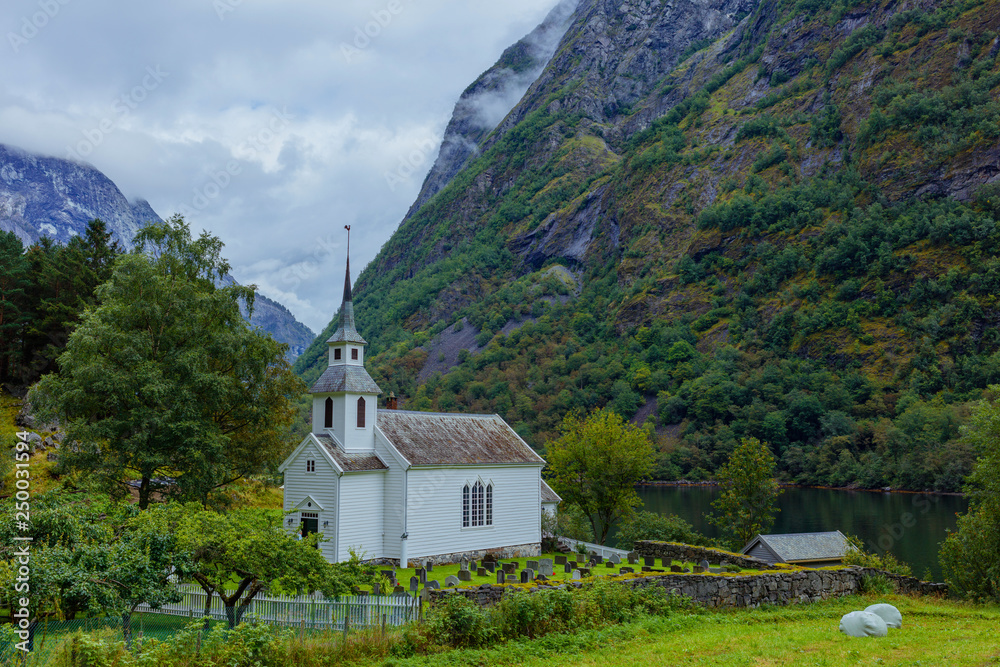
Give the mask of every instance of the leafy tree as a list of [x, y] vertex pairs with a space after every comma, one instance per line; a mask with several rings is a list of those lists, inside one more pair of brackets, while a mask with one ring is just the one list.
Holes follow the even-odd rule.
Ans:
[[774, 478], [775, 460], [768, 446], [755, 438], [743, 438], [734, 449], [727, 462], [718, 469], [716, 477], [722, 488], [722, 494], [712, 504], [717, 512], [709, 519], [731, 536], [733, 545], [738, 548], [749, 542], [755, 535], [767, 532], [774, 523], [775, 501], [781, 489]]
[[548, 445], [547, 453], [550, 469], [553, 474], [552, 485], [567, 505], [577, 505], [588, 517], [598, 542], [604, 545], [612, 523], [642, 503], [635, 491], [635, 484], [648, 474], [654, 462], [654, 451], [645, 431], [627, 422], [619, 415], [609, 410], [599, 410], [582, 419], [577, 413], [570, 413], [562, 422], [562, 436]]
[[11, 232], [0, 232], [0, 383], [10, 380], [13, 362], [19, 355], [22, 330], [27, 320], [26, 288], [30, 284], [29, 275], [29, 265], [24, 255], [24, 248], [19, 238]]
[[[951, 533], [942, 546], [939, 558], [951, 589], [964, 597], [981, 600], [1000, 601], [1000, 400], [982, 401], [974, 413], [966, 437], [979, 454], [965, 488], [970, 502], [969, 512], [959, 517], [956, 531]], [[1000, 391], [1000, 386], [992, 385], [989, 390], [995, 397]]]
[[126, 492], [128, 481], [138, 478], [139, 507], [145, 509], [156, 491], [209, 503], [216, 488], [263, 470], [283, 455], [285, 434], [295, 412], [288, 398], [302, 392], [302, 384], [291, 372], [283, 357], [285, 346], [247, 324], [239, 312], [242, 300], [252, 309], [253, 286], [213, 286], [230, 268], [220, 256], [222, 242], [207, 233], [192, 241], [187, 224], [177, 216], [169, 222], [147, 225], [136, 238], [137, 251], [117, 258], [111, 279], [97, 290], [99, 305], [87, 311], [59, 359], [60, 373], [44, 376], [29, 396], [42, 414], [59, 418], [66, 430], [66, 442], [78, 443], [63, 450], [63, 465], [113, 492]]
[[320, 591], [330, 597], [349, 593], [352, 585], [374, 582], [374, 570], [365, 570], [356, 558], [347, 563], [331, 564], [326, 562], [321, 551], [317, 547], [322, 535], [312, 534], [302, 540], [296, 540], [282, 528], [283, 514], [278, 510], [244, 509], [221, 513], [203, 509], [196, 504], [182, 505], [175, 504], [154, 508], [154, 512], [162, 517], [176, 533], [180, 547], [193, 555], [193, 568], [189, 576], [207, 593], [205, 612], [207, 618], [212, 596], [218, 595], [223, 602], [230, 627], [235, 627], [242, 619], [255, 596], [267, 588], [276, 588], [294, 593]]
[[636, 511], [628, 514], [620, 520], [618, 532], [618, 543], [620, 548], [631, 549], [634, 542], [641, 540], [650, 540], [676, 542], [694, 545], [710, 545], [712, 541], [700, 534], [686, 521], [675, 515], [662, 515], [654, 512], [642, 511]]

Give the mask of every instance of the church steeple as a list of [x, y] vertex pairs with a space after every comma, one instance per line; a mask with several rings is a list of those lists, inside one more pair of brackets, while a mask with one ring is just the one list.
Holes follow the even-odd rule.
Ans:
[[313, 433], [333, 438], [345, 452], [352, 453], [371, 451], [374, 446], [374, 425], [377, 413], [377, 396], [382, 392], [364, 368], [364, 353], [366, 342], [357, 331], [355, 326], [348, 254], [343, 301], [338, 328], [329, 339], [329, 366], [313, 387]]

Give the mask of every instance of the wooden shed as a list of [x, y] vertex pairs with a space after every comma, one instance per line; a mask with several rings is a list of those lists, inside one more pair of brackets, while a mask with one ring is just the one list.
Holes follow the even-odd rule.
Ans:
[[789, 534], [756, 535], [740, 552], [770, 563], [784, 563], [797, 564], [813, 567], [820, 567], [841, 564], [849, 545], [845, 536], [839, 531]]

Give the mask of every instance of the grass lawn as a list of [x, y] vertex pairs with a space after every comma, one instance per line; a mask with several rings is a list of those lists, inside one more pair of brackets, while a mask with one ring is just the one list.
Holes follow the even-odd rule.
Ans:
[[[411, 665], [507, 665], [552, 666], [720, 665], [743, 666], [776, 665], [814, 665], [836, 667], [847, 665], [1000, 665], [1000, 607], [971, 605], [928, 598], [884, 596], [853, 596], [814, 604], [752, 610], [728, 610], [699, 613], [678, 613], [666, 618], [652, 618], [599, 630], [567, 635], [553, 635], [536, 640], [512, 642], [491, 650], [463, 650], [378, 664]], [[903, 627], [882, 638], [851, 638], [838, 632], [840, 616], [877, 602], [888, 602], [898, 607], [903, 614]]]

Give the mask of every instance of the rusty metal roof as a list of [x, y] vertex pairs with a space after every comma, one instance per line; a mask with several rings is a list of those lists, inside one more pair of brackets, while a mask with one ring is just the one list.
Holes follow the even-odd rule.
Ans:
[[342, 451], [331, 437], [327, 435], [313, 435], [315, 437], [345, 472], [389, 470], [387, 466], [374, 454], [349, 454]]
[[402, 455], [413, 465], [484, 465], [507, 464], [545, 464], [543, 460], [497, 415], [448, 414], [391, 410], [378, 410], [377, 426]]
[[561, 502], [561, 498], [544, 480], [540, 480], [541, 503], [556, 503]]
[[345, 392], [377, 394], [383, 393], [362, 365], [346, 365], [328, 366], [324, 373], [316, 382], [310, 391], [314, 393]]

